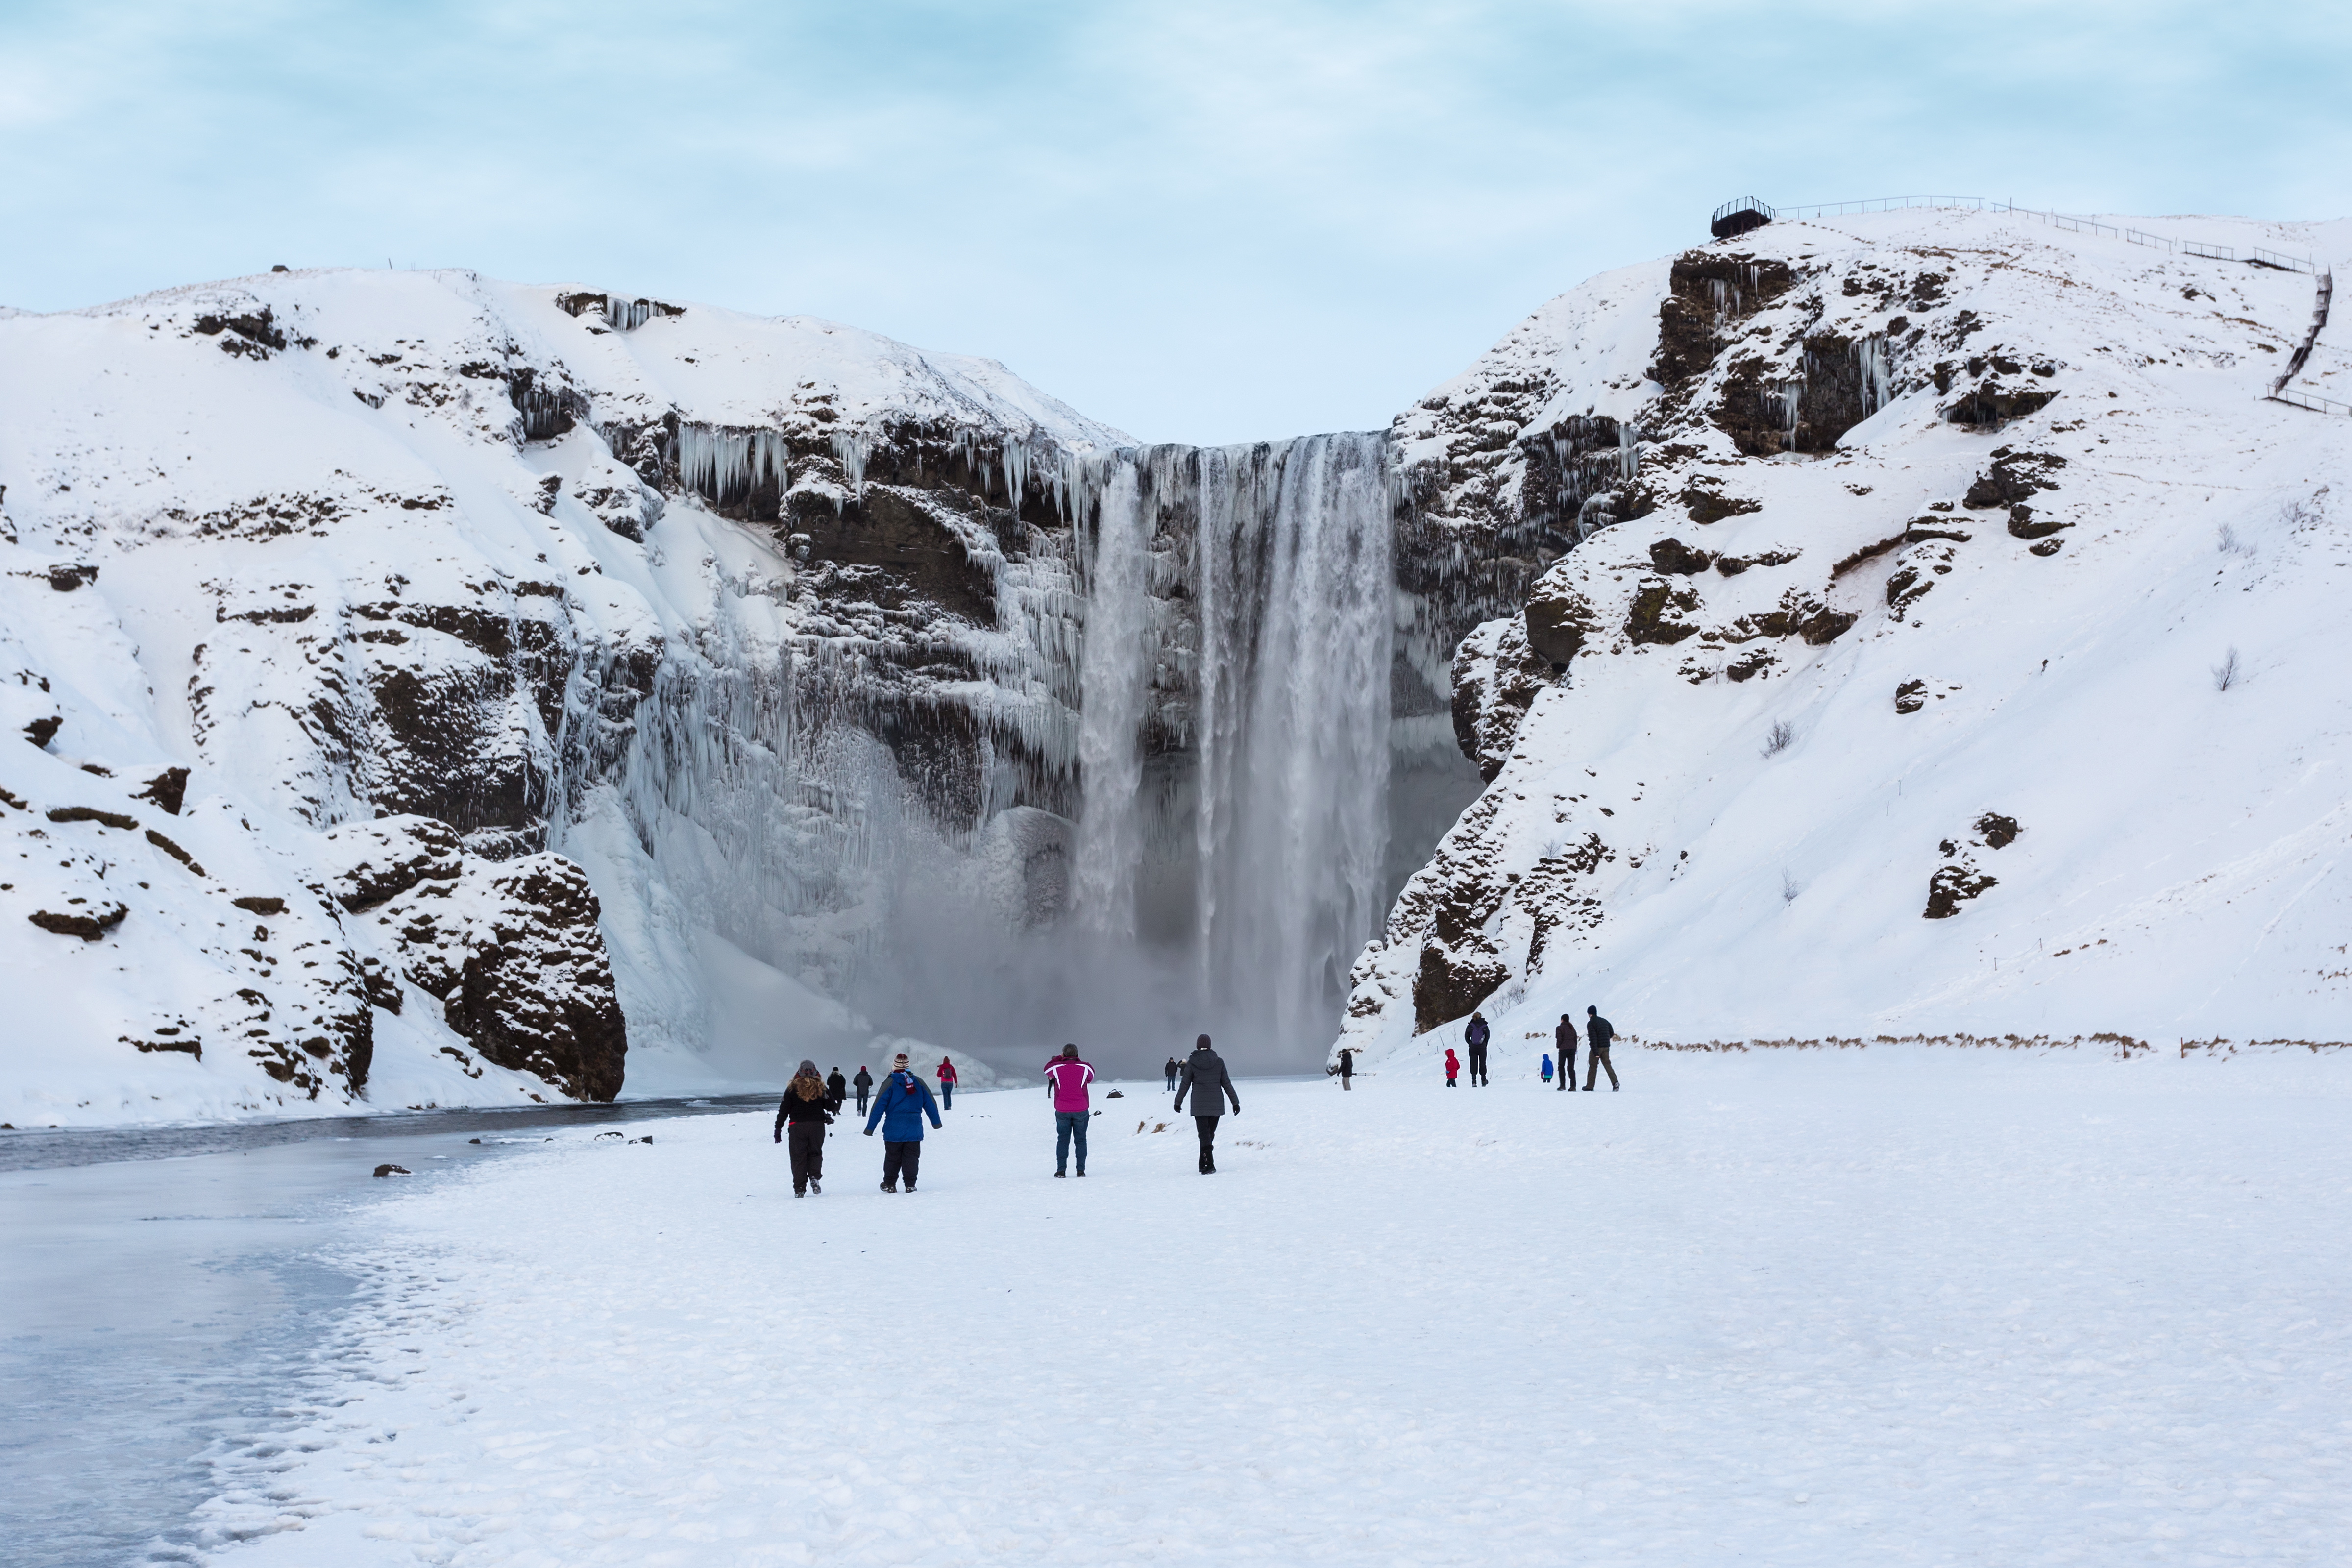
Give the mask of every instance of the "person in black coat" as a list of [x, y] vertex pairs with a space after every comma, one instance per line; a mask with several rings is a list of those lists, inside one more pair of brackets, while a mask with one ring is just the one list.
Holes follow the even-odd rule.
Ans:
[[1558, 1087], [1560, 1091], [1569, 1091], [1574, 1089], [1575, 1059], [1579, 1040], [1578, 1032], [1570, 1015], [1563, 1013], [1560, 1016], [1555, 1036], [1557, 1056], [1559, 1068], [1559, 1079]]
[[847, 1100], [848, 1087], [847, 1081], [837, 1066], [831, 1072], [826, 1080], [827, 1089], [837, 1108]]
[[1595, 1005], [1589, 1005], [1587, 1031], [1588, 1068], [1585, 1089], [1590, 1092], [1595, 1089], [1595, 1079], [1599, 1071], [1606, 1070], [1612, 1081], [1612, 1092], [1621, 1088], [1610, 1057], [1610, 1047], [1613, 1038], [1613, 1027], [1608, 1020], [1599, 1016]]
[[1351, 1089], [1354, 1068], [1353, 1053], [1351, 1048], [1342, 1047], [1338, 1054], [1338, 1071], [1343, 1090]]
[[1214, 1173], [1213, 1145], [1215, 1130], [1229, 1096], [1234, 1115], [1239, 1113], [1240, 1103], [1225, 1065], [1212, 1047], [1210, 1036], [1199, 1035], [1195, 1048], [1183, 1067], [1172, 1108], [1181, 1114], [1188, 1093], [1192, 1095], [1200, 1148], [1199, 1173]]
[[795, 1196], [805, 1196], [810, 1190], [820, 1194], [824, 1131], [842, 1102], [820, 1077], [813, 1061], [803, 1060], [782, 1099], [774, 1127], [774, 1141], [782, 1142], [786, 1122], [791, 1124], [790, 1153]]
[[1177, 1059], [1171, 1055], [1165, 1062], [1164, 1070], [1166, 1088], [1171, 1091], [1175, 1089], [1181, 1068]]
[[1488, 1083], [1487, 1068], [1490, 1029], [1481, 1012], [1474, 1011], [1464, 1037], [1468, 1048], [1470, 1074], [1474, 1086], [1485, 1086]]
[[858, 1072], [853, 1081], [856, 1094], [856, 1109], [861, 1115], [867, 1110], [872, 1089], [875, 1081], [866, 1067], [862, 1063]]

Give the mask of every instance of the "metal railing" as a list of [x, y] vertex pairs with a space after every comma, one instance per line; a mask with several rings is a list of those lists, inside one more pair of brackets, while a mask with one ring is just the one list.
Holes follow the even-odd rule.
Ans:
[[2270, 400], [2276, 401], [2317, 413], [2352, 416], [2352, 405], [2292, 389], [2282, 389], [2270, 394]]
[[1830, 203], [1806, 204], [1780, 208], [1777, 215], [1792, 219], [1918, 208], [1953, 208], [1980, 210], [2004, 210], [2005, 204], [1982, 197], [1945, 195], [1909, 195]]

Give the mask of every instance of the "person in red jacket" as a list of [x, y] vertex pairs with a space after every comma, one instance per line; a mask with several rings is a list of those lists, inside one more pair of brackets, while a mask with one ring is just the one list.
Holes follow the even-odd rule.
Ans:
[[1457, 1087], [1456, 1081], [1460, 1068], [1459, 1060], [1454, 1050], [1450, 1047], [1445, 1050], [1444, 1062], [1446, 1086], [1450, 1089]]
[[959, 1079], [953, 1062], [944, 1055], [936, 1071], [936, 1076], [940, 1087], [942, 1109], [952, 1109], [952, 1090]]
[[1089, 1089], [1095, 1070], [1079, 1058], [1076, 1045], [1069, 1045], [1044, 1068], [1056, 1122], [1056, 1179], [1066, 1177], [1070, 1145], [1076, 1141], [1077, 1174], [1080, 1179], [1086, 1175], [1088, 1123], [1091, 1116]]

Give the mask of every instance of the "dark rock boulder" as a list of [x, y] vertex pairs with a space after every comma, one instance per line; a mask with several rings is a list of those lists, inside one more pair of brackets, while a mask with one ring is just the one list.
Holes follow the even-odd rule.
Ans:
[[623, 1086], [627, 1035], [598, 924], [600, 907], [581, 867], [560, 856], [541, 853], [509, 863], [485, 878], [484, 895], [473, 912], [458, 984], [446, 1001], [446, 1020], [492, 1062], [543, 1078], [575, 1098], [610, 1101]]

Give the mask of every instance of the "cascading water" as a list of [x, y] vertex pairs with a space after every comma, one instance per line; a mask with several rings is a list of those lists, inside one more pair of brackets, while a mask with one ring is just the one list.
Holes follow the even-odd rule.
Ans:
[[1330, 1032], [1349, 965], [1379, 917], [1387, 834], [1392, 636], [1390, 503], [1381, 437], [1344, 434], [1202, 454], [1196, 575], [1202, 629], [1197, 677], [1197, 792], [1192, 832], [1198, 957], [1210, 989], [1258, 1012], [1276, 1044], [1320, 1043]]
[[1093, 932], [1128, 938], [1136, 931], [1136, 879], [1143, 837], [1141, 820], [1141, 722], [1156, 648], [1153, 601], [1149, 592], [1147, 541], [1138, 476], [1132, 463], [1121, 463], [1102, 490], [1092, 547], [1081, 560], [1087, 588], [1081, 677], [1078, 763], [1088, 804], [1078, 823], [1072, 894], [1073, 911]]

